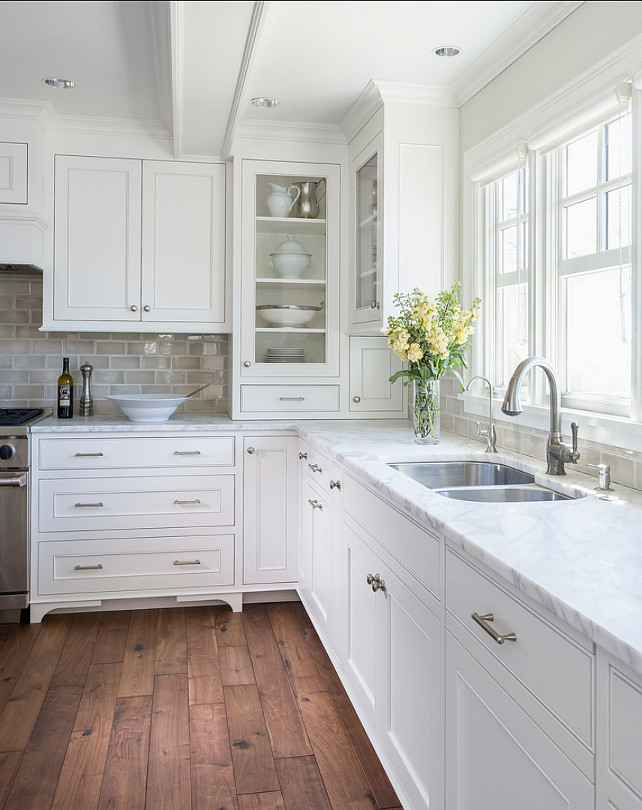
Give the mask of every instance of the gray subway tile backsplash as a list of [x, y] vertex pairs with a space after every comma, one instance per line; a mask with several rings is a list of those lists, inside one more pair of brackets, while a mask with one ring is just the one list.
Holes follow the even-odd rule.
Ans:
[[57, 378], [62, 368], [62, 356], [70, 356], [70, 367], [79, 393], [82, 385], [81, 365], [87, 361], [93, 366], [92, 391], [97, 413], [116, 413], [119, 407], [105, 398], [110, 394], [127, 393], [188, 393], [200, 384], [210, 383], [210, 387], [182, 405], [183, 412], [200, 413], [226, 413], [228, 409], [228, 391], [226, 370], [228, 363], [228, 335], [191, 335], [120, 333], [49, 333], [38, 330], [42, 320], [42, 284], [40, 280], [22, 277], [6, 276], [0, 278], [0, 406], [55, 406]]

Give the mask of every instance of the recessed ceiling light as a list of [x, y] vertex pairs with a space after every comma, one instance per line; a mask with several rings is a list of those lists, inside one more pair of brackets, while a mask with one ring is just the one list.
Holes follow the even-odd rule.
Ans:
[[58, 89], [71, 89], [75, 87], [75, 83], [71, 80], [55, 78], [42, 78], [43, 83], [50, 87]]
[[251, 103], [256, 106], [260, 108], [272, 108], [278, 105], [279, 101], [277, 99], [266, 97], [258, 97], [251, 99]]
[[457, 55], [460, 53], [460, 49], [455, 46], [441, 46], [436, 48], [432, 52], [436, 55], [442, 57], [452, 57]]

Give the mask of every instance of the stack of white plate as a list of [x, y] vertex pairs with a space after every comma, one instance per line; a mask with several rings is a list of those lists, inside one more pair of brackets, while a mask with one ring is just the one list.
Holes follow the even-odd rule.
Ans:
[[262, 360], [267, 363], [299, 363], [306, 362], [306, 356], [303, 348], [291, 348], [278, 347], [274, 348], [268, 348]]

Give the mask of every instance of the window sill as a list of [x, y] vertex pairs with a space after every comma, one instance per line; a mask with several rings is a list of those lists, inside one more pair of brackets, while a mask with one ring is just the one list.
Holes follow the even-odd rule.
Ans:
[[[636, 422], [620, 417], [600, 415], [591, 412], [562, 408], [562, 432], [570, 438], [570, 424], [575, 421], [579, 426], [579, 440], [588, 441], [631, 452], [642, 452], [642, 423]], [[501, 408], [502, 399], [493, 399], [493, 414], [495, 423], [514, 428], [524, 427], [548, 432], [550, 428], [550, 413], [548, 407], [525, 404], [523, 413], [517, 417], [510, 417], [502, 413]], [[456, 395], [463, 402], [465, 415], [488, 420], [488, 397], [465, 393]]]

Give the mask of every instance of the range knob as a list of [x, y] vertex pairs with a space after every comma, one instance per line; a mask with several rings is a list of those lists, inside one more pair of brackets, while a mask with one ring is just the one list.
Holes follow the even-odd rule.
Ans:
[[15, 448], [11, 445], [6, 444], [1, 446], [0, 447], [0, 459], [4, 460], [8, 460], [12, 458], [15, 454]]

